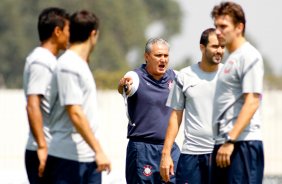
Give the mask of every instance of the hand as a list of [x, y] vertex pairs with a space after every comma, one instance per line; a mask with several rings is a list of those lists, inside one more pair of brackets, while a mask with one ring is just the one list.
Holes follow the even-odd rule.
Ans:
[[43, 173], [44, 173], [46, 162], [48, 154], [48, 148], [46, 147], [38, 147], [37, 152], [38, 157], [39, 161], [39, 165], [38, 172], [39, 177], [43, 177]]
[[226, 143], [222, 145], [219, 149], [217, 153], [216, 160], [217, 166], [221, 168], [228, 167], [231, 163], [231, 159], [230, 159], [234, 149], [234, 144], [230, 143]]
[[125, 85], [127, 90], [125, 91], [127, 95], [131, 89], [131, 85], [133, 84], [133, 81], [131, 77], [125, 77], [121, 78], [119, 82], [119, 86], [122, 88], [124, 88]]
[[174, 175], [174, 165], [172, 159], [170, 155], [165, 156], [163, 155], [161, 159], [160, 166], [160, 174], [163, 180], [166, 182], [170, 181], [170, 175]]
[[107, 171], [108, 175], [110, 173], [111, 169], [111, 164], [109, 160], [105, 154], [103, 153], [96, 153], [96, 157], [97, 169], [96, 169], [98, 172]]

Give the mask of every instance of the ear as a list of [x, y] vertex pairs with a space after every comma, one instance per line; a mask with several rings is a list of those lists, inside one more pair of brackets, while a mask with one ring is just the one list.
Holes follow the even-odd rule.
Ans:
[[57, 37], [59, 37], [62, 31], [60, 27], [58, 26], [57, 25], [54, 29], [53, 34]]
[[239, 33], [243, 34], [244, 24], [243, 23], [239, 23], [236, 25], [236, 29], [237, 29]]
[[149, 53], [144, 53], [144, 59], [146, 62], [147, 63], [149, 55], [147, 54]]
[[202, 53], [205, 51], [205, 46], [202, 44], [200, 44], [200, 49]]
[[99, 33], [99, 31], [97, 30], [92, 30], [91, 33], [91, 37], [96, 37], [94, 38], [98, 37]]

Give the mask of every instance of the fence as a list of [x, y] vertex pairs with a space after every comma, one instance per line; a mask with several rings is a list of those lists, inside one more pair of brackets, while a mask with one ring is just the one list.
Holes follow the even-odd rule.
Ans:
[[[25, 108], [25, 100], [22, 90], [0, 90], [0, 124], [1, 128], [0, 133], [0, 184], [28, 184], [24, 165], [24, 153], [28, 132], [28, 126]], [[112, 161], [113, 166], [112, 171], [109, 175], [103, 174], [103, 184], [121, 184], [125, 183], [124, 171], [125, 169], [125, 156], [127, 141], [126, 137], [127, 119], [125, 114], [125, 110], [122, 97], [115, 91], [98, 91], [98, 96], [99, 112], [101, 123], [101, 137], [102, 145]], [[281, 177], [282, 175], [282, 146], [281, 142], [282, 138], [282, 114], [280, 109], [282, 109], [282, 91], [266, 91], [263, 98], [263, 136], [265, 152], [265, 177], [264, 184], [269, 183], [282, 183]], [[182, 128], [177, 138], [177, 142], [181, 148], [183, 137]]]

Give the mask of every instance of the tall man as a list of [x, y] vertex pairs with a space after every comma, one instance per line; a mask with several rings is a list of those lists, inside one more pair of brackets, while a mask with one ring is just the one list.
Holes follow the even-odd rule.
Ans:
[[49, 98], [51, 79], [54, 72], [57, 61], [56, 57], [61, 49], [66, 49], [69, 37], [69, 16], [64, 9], [52, 7], [43, 10], [40, 14], [38, 20], [38, 31], [41, 44], [32, 51], [26, 59], [23, 76], [23, 83], [25, 95], [27, 100], [27, 104], [26, 108], [27, 112], [30, 129], [28, 140], [26, 147], [25, 159], [26, 169], [29, 181], [32, 184], [37, 184], [41, 182], [45, 166], [46, 158], [47, 160], [48, 145], [51, 138], [48, 126], [49, 126], [50, 100]]
[[88, 65], [89, 61], [89, 57], [96, 44], [99, 33], [99, 21], [95, 14], [82, 10], [73, 14], [70, 19], [70, 47], [59, 59], [52, 86], [51, 103], [55, 100], [50, 117], [51, 121], [50, 131], [53, 137], [50, 145], [48, 158], [46, 166], [46, 177], [49, 183], [88, 184], [101, 184], [101, 171], [110, 171], [111, 167], [110, 162], [104, 153], [96, 134], [99, 123], [97, 119], [98, 113], [96, 103], [96, 85], [91, 71]]
[[[126, 163], [126, 181], [131, 184], [154, 183], [162, 183], [159, 171], [159, 167], [162, 150], [169, 117], [171, 109], [165, 105], [172, 82], [175, 77], [174, 70], [168, 69], [169, 57], [169, 45], [167, 41], [161, 38], [154, 38], [148, 40], [146, 44], [144, 58], [146, 62], [141, 67], [127, 73], [119, 82], [118, 90], [121, 94], [126, 86], [126, 94], [124, 94], [128, 107], [128, 116], [129, 120], [127, 136], [129, 140], [127, 148]], [[180, 152], [178, 147], [174, 142], [171, 154], [175, 165], [176, 165]], [[172, 178], [171, 183], [175, 183], [175, 178]]]
[[184, 124], [184, 141], [176, 172], [176, 183], [180, 183], [205, 184], [209, 183], [211, 167], [211, 154], [213, 149], [214, 143], [212, 132], [212, 113], [215, 88], [218, 74], [222, 65], [221, 63], [224, 52], [224, 47], [218, 40], [214, 28], [210, 28], [203, 31], [200, 40], [200, 49], [202, 53], [201, 61], [185, 68], [181, 70], [178, 74], [168, 98], [167, 105], [173, 108], [170, 118], [165, 140], [160, 167], [160, 173], [165, 181], [169, 181], [170, 177], [173, 173], [174, 165], [171, 159], [170, 150], [179, 130], [181, 124], [184, 110], [185, 115]]
[[241, 6], [233, 2], [223, 2], [214, 7], [211, 13], [216, 28], [216, 32], [219, 40], [225, 44], [230, 55], [227, 59], [223, 68], [219, 74], [215, 95], [213, 118], [213, 127], [216, 143], [213, 153], [213, 170], [212, 179], [214, 184], [224, 183], [257, 184], [262, 183], [264, 166], [264, 160], [263, 145], [261, 135], [260, 105], [263, 89], [263, 62], [261, 54], [245, 39], [244, 34], [246, 26], [246, 21], [244, 12]]

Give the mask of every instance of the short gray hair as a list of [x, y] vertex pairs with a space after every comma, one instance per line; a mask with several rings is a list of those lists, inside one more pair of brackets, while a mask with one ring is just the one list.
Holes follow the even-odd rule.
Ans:
[[167, 46], [168, 48], [169, 49], [170, 49], [170, 45], [169, 44], [165, 39], [161, 38], [150, 38], [147, 42], [145, 46], [145, 53], [150, 53], [152, 49], [152, 45], [155, 44], [162, 44]]

